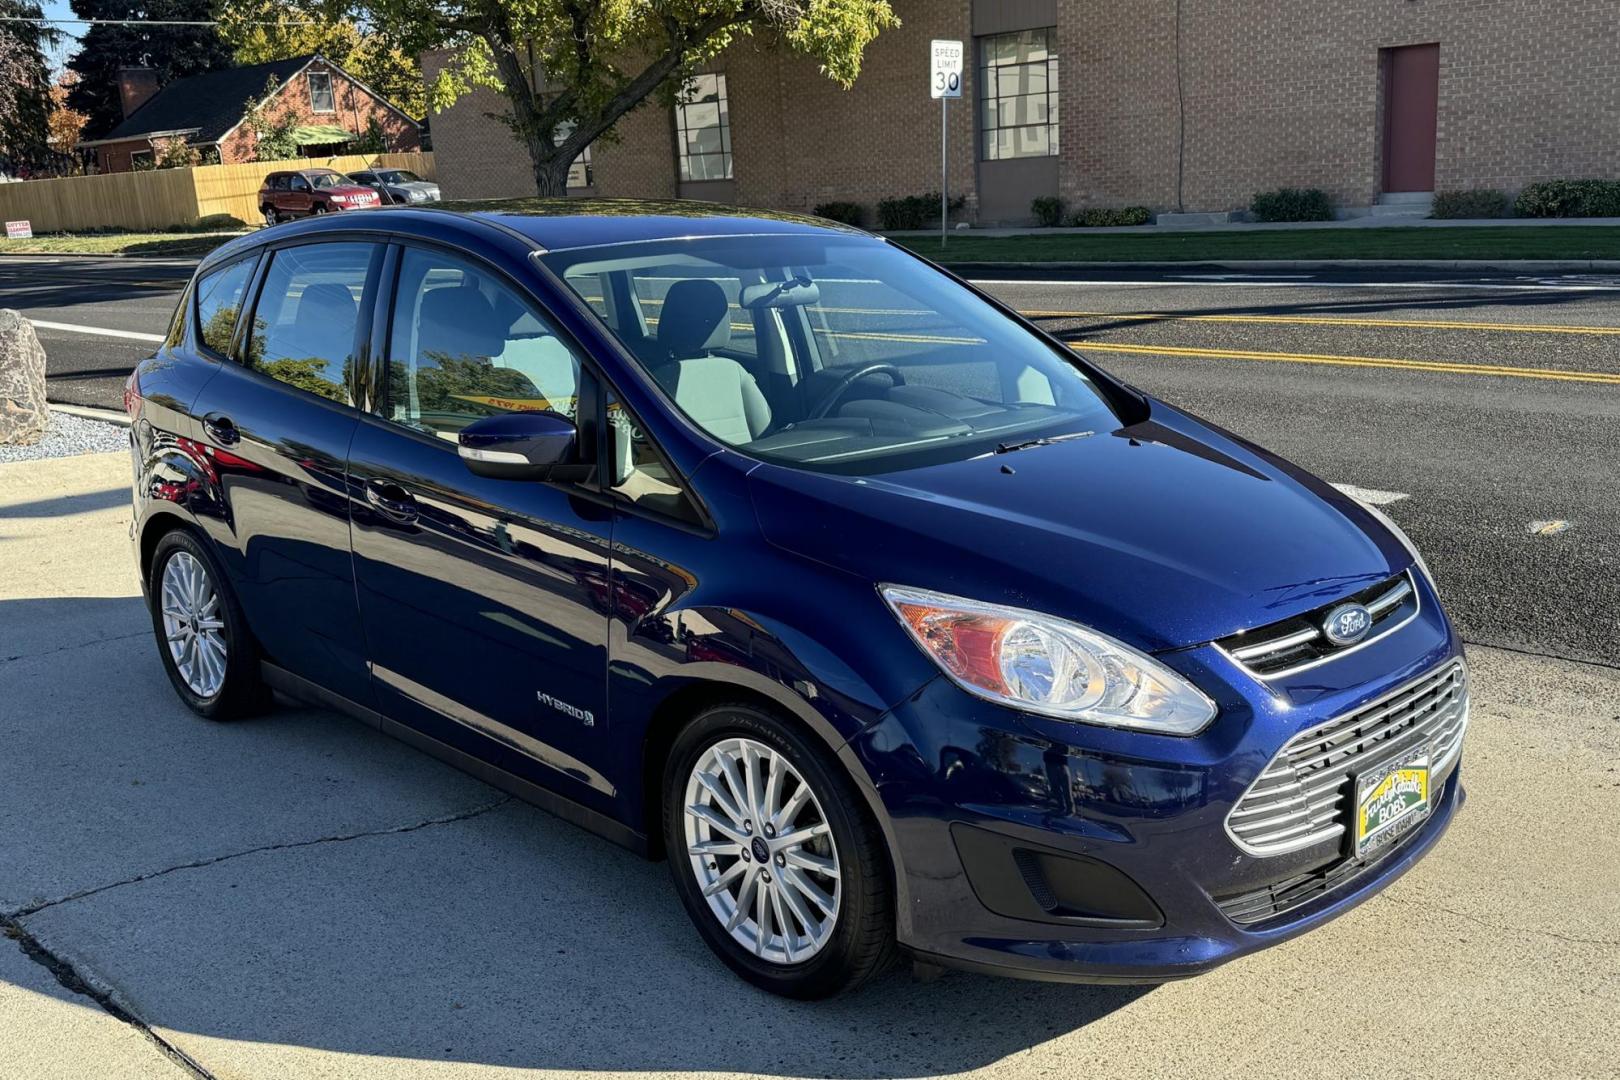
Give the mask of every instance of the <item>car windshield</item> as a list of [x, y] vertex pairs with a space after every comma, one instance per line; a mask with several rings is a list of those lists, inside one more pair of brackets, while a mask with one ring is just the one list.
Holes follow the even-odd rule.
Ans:
[[329, 188], [344, 185], [351, 185], [352, 181], [345, 175], [335, 172], [312, 172], [305, 174], [313, 187], [317, 189]]
[[420, 182], [421, 178], [408, 170], [394, 170], [378, 174], [384, 183], [400, 184]]
[[798, 467], [849, 473], [873, 473], [978, 456], [1004, 446], [1119, 426], [1107, 400], [1073, 356], [1006, 316], [956, 281], [883, 241], [858, 235], [814, 234], [654, 241], [552, 252], [541, 260], [592, 307], [688, 418], [718, 439], [751, 455]]

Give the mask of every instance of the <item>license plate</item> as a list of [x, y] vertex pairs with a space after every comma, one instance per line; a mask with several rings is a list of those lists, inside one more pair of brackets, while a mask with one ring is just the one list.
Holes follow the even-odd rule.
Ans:
[[1358, 776], [1354, 834], [1356, 859], [1365, 859], [1406, 833], [1427, 817], [1431, 808], [1429, 758], [1425, 750], [1422, 755], [1398, 761], [1383, 769]]

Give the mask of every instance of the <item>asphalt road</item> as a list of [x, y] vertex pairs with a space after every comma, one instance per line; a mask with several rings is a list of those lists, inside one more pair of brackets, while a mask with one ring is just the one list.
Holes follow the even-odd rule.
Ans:
[[[1620, 666], [1620, 278], [1585, 275], [1425, 276], [1409, 271], [1258, 276], [1185, 266], [1163, 274], [1126, 270], [1023, 281], [1017, 271], [980, 282], [1109, 369], [1154, 394], [1281, 454], [1329, 480], [1399, 496], [1384, 507], [1425, 550], [1454, 616], [1470, 642]], [[152, 344], [116, 334], [161, 335], [192, 264], [183, 260], [0, 259], [0, 306], [16, 306], [40, 323], [54, 400], [116, 408], [128, 369]], [[870, 330], [903, 333], [905, 317], [873, 315]], [[860, 286], [846, 285], [849, 302], [859, 303]], [[101, 328], [115, 334], [95, 334], [62, 326]]]
[[740, 982], [706, 951], [672, 893], [665, 866], [645, 862], [361, 725], [320, 710], [285, 708], [247, 722], [211, 724], [186, 711], [164, 678], [128, 557], [128, 461], [119, 453], [0, 465], [0, 1077], [10, 1080], [354, 1078], [358, 1080], [558, 1080], [562, 1078], [839, 1077], [857, 1080], [940, 1075], [1005, 1080], [1102, 1075], [1120, 1080], [1346, 1080], [1407, 1074], [1468, 1080], [1620, 1077], [1613, 1035], [1620, 980], [1620, 671], [1482, 648], [1469, 649], [1474, 708], [1462, 764], [1469, 797], [1447, 835], [1412, 872], [1332, 924], [1196, 979], [1157, 988], [1057, 986], [954, 973], [927, 983], [900, 970], [841, 1000], [810, 1004], [775, 999]]

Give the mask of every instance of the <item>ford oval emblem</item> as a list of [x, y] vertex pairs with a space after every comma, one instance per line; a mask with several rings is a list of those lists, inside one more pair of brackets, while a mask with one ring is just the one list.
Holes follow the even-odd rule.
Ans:
[[1357, 603], [1347, 603], [1330, 610], [1322, 625], [1322, 630], [1327, 639], [1335, 645], [1343, 647], [1357, 643], [1367, 635], [1372, 625], [1372, 616], [1365, 606]]

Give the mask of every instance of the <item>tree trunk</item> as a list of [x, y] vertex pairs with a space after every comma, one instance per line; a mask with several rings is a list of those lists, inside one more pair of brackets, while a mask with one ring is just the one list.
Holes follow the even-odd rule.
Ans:
[[531, 157], [537, 193], [540, 197], [564, 197], [567, 193], [567, 178], [572, 163], [565, 155], [566, 151], [554, 148], [547, 152], [544, 148], [531, 146]]
[[542, 197], [566, 197], [567, 179], [572, 160], [570, 156], [572, 152], [566, 145], [558, 145], [537, 136], [529, 135], [522, 140], [529, 155], [535, 182], [536, 194]]

